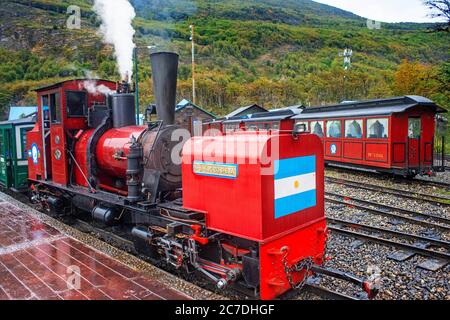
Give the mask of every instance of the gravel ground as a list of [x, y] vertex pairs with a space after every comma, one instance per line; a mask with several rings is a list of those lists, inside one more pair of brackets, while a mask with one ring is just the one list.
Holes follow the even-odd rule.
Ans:
[[[366, 271], [369, 266], [376, 266], [380, 268], [383, 283], [381, 292], [376, 299], [398, 300], [425, 299], [450, 300], [450, 264], [436, 272], [424, 270], [416, 267], [422, 262], [428, 259], [417, 255], [404, 262], [397, 262], [387, 257], [399, 249], [361, 240], [331, 232], [328, 247], [328, 254], [333, 258], [326, 263], [328, 267], [350, 272], [362, 277], [366, 277]], [[438, 228], [429, 228], [407, 222], [403, 220], [372, 214], [364, 211], [346, 206], [326, 203], [326, 216], [337, 218], [419, 235], [439, 238], [445, 240], [450, 240], [450, 234]], [[420, 212], [434, 214], [445, 217], [450, 217], [449, 207], [444, 205], [436, 205], [421, 201], [416, 201], [382, 193], [346, 187], [338, 184], [326, 183], [326, 191]], [[357, 172], [353, 173], [341, 172], [334, 170], [327, 170], [327, 176], [380, 185], [430, 194], [442, 195], [442, 190], [428, 186], [422, 186], [418, 183], [408, 183], [391, 179], [378, 175]], [[324, 277], [320, 284], [333, 290], [356, 296], [360, 290], [350, 285]], [[309, 298], [308, 294], [298, 296], [301, 298]]]
[[432, 203], [425, 201], [409, 199], [406, 199], [400, 196], [393, 195], [380, 192], [365, 190], [347, 186], [344, 186], [337, 183], [330, 183], [326, 182], [325, 186], [325, 190], [329, 192], [374, 202], [386, 205], [405, 209], [423, 213], [436, 215], [448, 218], [450, 217], [450, 206], [437, 203]]
[[[328, 254], [331, 258], [325, 266], [353, 273], [361, 277], [367, 277], [367, 271], [368, 267], [377, 267], [381, 270], [382, 288], [376, 300], [419, 300], [421, 299], [450, 300], [450, 265], [436, 272], [427, 271], [416, 267], [417, 265], [426, 259], [416, 255], [409, 260], [400, 263], [389, 259], [388, 255], [394, 253], [396, 249], [374, 243], [366, 242], [361, 243], [356, 242], [354, 238], [331, 233], [328, 248]], [[339, 292], [356, 296], [362, 291], [353, 285], [325, 277], [321, 281], [320, 285]], [[307, 293], [303, 293], [298, 296], [299, 299], [310, 298], [311, 294]]]

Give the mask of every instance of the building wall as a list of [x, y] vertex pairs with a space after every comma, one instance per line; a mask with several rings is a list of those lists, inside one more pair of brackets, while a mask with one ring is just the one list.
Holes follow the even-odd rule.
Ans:
[[[188, 109], [184, 108], [177, 112], [176, 113], [176, 124], [181, 126], [184, 128], [189, 129], [189, 125], [188, 112], [187, 114]], [[193, 108], [193, 116], [192, 114], [193, 121], [200, 121], [213, 119], [213, 117], [207, 113], [202, 111], [202, 110], [195, 108]]]

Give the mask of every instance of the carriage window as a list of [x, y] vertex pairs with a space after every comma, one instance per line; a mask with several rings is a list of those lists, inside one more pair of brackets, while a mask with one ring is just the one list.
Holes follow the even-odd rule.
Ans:
[[342, 137], [341, 126], [341, 121], [327, 121], [327, 137], [336, 138], [340, 138]]
[[267, 131], [272, 129], [272, 124], [270, 123], [262, 123], [258, 124], [258, 129], [261, 131]]
[[232, 132], [236, 131], [239, 131], [239, 123], [232, 123], [230, 124], [226, 124], [224, 127], [225, 134], [226, 133]]
[[258, 129], [258, 124], [256, 123], [246, 123], [245, 126], [247, 131], [257, 131]]
[[363, 121], [361, 120], [346, 120], [345, 123], [345, 137], [348, 138], [358, 138], [358, 139], [362, 138], [362, 125]]
[[67, 91], [65, 92], [66, 96], [67, 115], [70, 117], [76, 117], [85, 116], [87, 113], [87, 97], [86, 92], [80, 91]]
[[379, 119], [368, 119], [367, 122], [367, 138], [374, 139], [387, 139], [389, 136], [389, 120], [386, 118], [381, 118]]
[[421, 119], [419, 118], [409, 118], [408, 121], [408, 137], [411, 138], [416, 139], [420, 138], [421, 130]]
[[311, 132], [322, 138], [324, 135], [323, 131], [324, 132], [323, 128], [324, 126], [323, 121], [311, 121], [310, 126]]
[[245, 125], [247, 131], [261, 131], [278, 130], [279, 128], [279, 122], [247, 122]]
[[273, 122], [271, 126], [271, 129], [274, 130], [279, 130], [280, 128], [280, 123], [278, 120], [277, 122]]

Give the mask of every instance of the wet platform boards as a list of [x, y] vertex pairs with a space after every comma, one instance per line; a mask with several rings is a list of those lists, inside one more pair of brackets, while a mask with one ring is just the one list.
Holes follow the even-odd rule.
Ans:
[[141, 300], [172, 300], [189, 299], [192, 298], [174, 289], [168, 287], [163, 283], [146, 275], [132, 269], [111, 257], [86, 245], [81, 242], [63, 234], [56, 229], [44, 223], [29, 213], [8, 202], [0, 199], [0, 300], [22, 299], [33, 300], [39, 299], [72, 300], [120, 300], [124, 299]]

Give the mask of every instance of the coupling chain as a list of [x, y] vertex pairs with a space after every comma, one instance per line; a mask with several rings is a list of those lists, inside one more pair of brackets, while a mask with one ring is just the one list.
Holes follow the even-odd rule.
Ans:
[[[309, 272], [313, 264], [313, 260], [312, 257], [308, 257], [302, 260], [291, 266], [288, 265], [287, 258], [288, 252], [287, 248], [281, 250], [285, 251], [282, 257], [282, 263], [284, 267], [284, 271], [287, 279], [291, 287], [295, 290], [301, 290], [307, 282]], [[303, 279], [296, 285], [293, 279], [293, 273], [302, 271], [304, 270], [305, 272]]]

